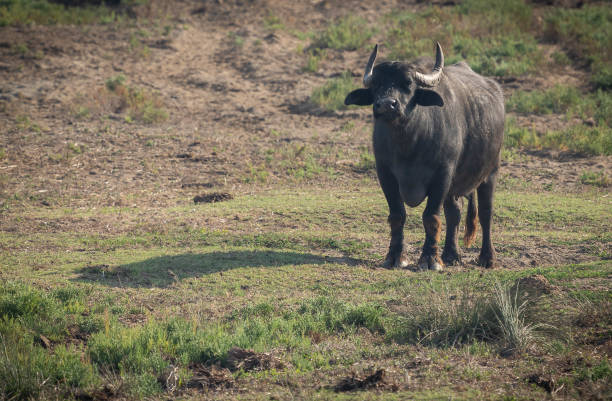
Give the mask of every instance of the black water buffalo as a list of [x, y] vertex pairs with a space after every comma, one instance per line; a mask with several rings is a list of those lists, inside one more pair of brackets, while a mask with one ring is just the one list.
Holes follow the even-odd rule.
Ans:
[[[495, 251], [490, 238], [494, 190], [504, 132], [504, 100], [501, 88], [495, 81], [478, 75], [464, 62], [445, 67], [441, 46], [437, 42], [435, 66], [430, 59], [418, 59], [412, 63], [384, 62], [374, 66], [378, 45], [374, 49], [367, 64], [363, 80], [365, 88], [352, 91], [345, 99], [345, 104], [373, 105], [374, 122], [373, 145], [378, 177], [390, 210], [388, 220], [391, 231], [391, 241], [384, 265], [388, 267], [406, 267], [408, 263], [404, 252], [403, 231], [406, 215], [404, 203], [414, 208], [427, 197], [427, 203], [422, 217], [426, 238], [418, 264], [419, 269], [441, 270], [444, 264], [451, 265], [461, 262], [457, 247], [457, 236], [461, 213], [459, 201], [461, 196], [469, 198], [464, 241], [468, 247], [476, 233], [476, 222], [479, 214], [483, 237], [478, 265], [492, 268], [496, 262]], [[443, 206], [447, 225], [445, 245], [440, 259], [438, 255], [438, 245], [441, 228], [440, 211]], [[478, 211], [476, 211], [474, 191], [478, 193]]]

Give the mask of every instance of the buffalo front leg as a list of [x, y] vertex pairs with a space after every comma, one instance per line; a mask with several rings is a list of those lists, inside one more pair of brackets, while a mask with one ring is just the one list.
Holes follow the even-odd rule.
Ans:
[[478, 213], [480, 217], [480, 222], [482, 230], [482, 246], [478, 261], [478, 265], [488, 268], [496, 267], [496, 253], [491, 241], [491, 225], [493, 210], [493, 195], [495, 187], [496, 176], [496, 172], [494, 172], [477, 189], [478, 199]]
[[452, 266], [457, 264], [461, 264], [461, 259], [458, 250], [458, 242], [457, 238], [460, 220], [461, 216], [461, 212], [458, 198], [450, 195], [444, 202], [444, 210], [446, 222], [446, 234], [445, 245], [442, 254], [442, 261], [448, 266]]
[[443, 202], [447, 196], [449, 185], [449, 176], [441, 174], [433, 181], [438, 184], [431, 190], [427, 197], [427, 203], [422, 218], [426, 236], [422, 252], [418, 264], [418, 269], [442, 270], [444, 265], [439, 256], [438, 250], [438, 246], [440, 238], [441, 225], [440, 212]]
[[388, 169], [383, 166], [377, 165], [377, 172], [380, 184], [386, 198], [389, 208], [388, 222], [390, 227], [391, 237], [389, 248], [383, 264], [384, 268], [403, 268], [408, 266], [408, 262], [404, 252], [404, 245], [403, 241], [404, 237], [403, 230], [406, 218], [405, 208], [399, 190], [398, 182], [394, 176]]

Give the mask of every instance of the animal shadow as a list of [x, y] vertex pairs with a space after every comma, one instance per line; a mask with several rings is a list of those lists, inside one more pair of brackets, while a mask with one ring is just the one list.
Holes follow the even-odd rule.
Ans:
[[200, 253], [190, 253], [155, 257], [136, 262], [120, 265], [86, 265], [77, 272], [78, 276], [73, 280], [84, 282], [94, 282], [112, 287], [153, 288], [164, 288], [188, 278], [194, 278], [238, 268], [273, 268], [286, 265], [320, 265], [330, 263], [335, 263], [355, 265], [364, 263], [363, 261], [346, 257], [330, 257], [296, 252], [258, 251], [236, 251]]

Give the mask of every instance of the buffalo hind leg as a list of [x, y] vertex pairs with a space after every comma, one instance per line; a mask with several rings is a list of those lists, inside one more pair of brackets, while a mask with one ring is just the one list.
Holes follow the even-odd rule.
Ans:
[[405, 207], [399, 191], [399, 186], [397, 180], [390, 171], [382, 166], [377, 166], [377, 172], [380, 184], [386, 198], [389, 208], [388, 222], [390, 226], [391, 238], [388, 252], [382, 267], [389, 268], [403, 268], [408, 266], [408, 261], [404, 252], [404, 245], [403, 241], [404, 237], [403, 230], [406, 218]]
[[496, 253], [491, 241], [491, 225], [493, 210], [493, 197], [495, 186], [496, 176], [496, 172], [494, 172], [477, 188], [478, 200], [478, 211], [482, 232], [482, 246], [478, 261], [478, 265], [488, 268], [496, 267]]
[[462, 263], [458, 250], [458, 242], [457, 237], [461, 215], [461, 211], [458, 198], [449, 195], [443, 204], [446, 221], [446, 234], [445, 245], [442, 254], [442, 261], [449, 266], [457, 265]]

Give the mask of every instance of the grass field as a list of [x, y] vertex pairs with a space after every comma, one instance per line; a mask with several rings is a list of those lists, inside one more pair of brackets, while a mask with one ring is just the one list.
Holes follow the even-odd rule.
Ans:
[[[611, 16], [608, 4], [596, 2], [576, 8], [503, 0], [494, 8], [479, 0], [448, 6], [408, 2], [353, 4], [255, 1], [251, 8], [233, 0], [221, 2], [122, 1], [111, 4], [70, 7], [44, 1], [8, 0], [0, 3], [0, 119], [0, 210], [0, 400], [122, 400], [126, 399], [329, 400], [471, 400], [610, 399], [612, 395], [612, 206], [610, 174], [612, 152], [609, 38]], [[432, 53], [432, 39], [442, 42], [449, 62], [465, 59], [480, 73], [496, 77], [504, 89], [507, 113], [506, 136], [493, 220], [493, 239], [501, 266], [493, 270], [476, 266], [481, 235], [470, 248], [461, 247], [462, 265], [435, 272], [414, 270], [425, 237], [421, 217], [424, 205], [408, 210], [404, 237], [411, 267], [392, 271], [381, 267], [388, 245], [387, 205], [374, 173], [370, 109], [342, 106], [345, 93], [359, 86], [364, 63], [373, 43], [382, 43], [382, 58], [407, 59]]]

